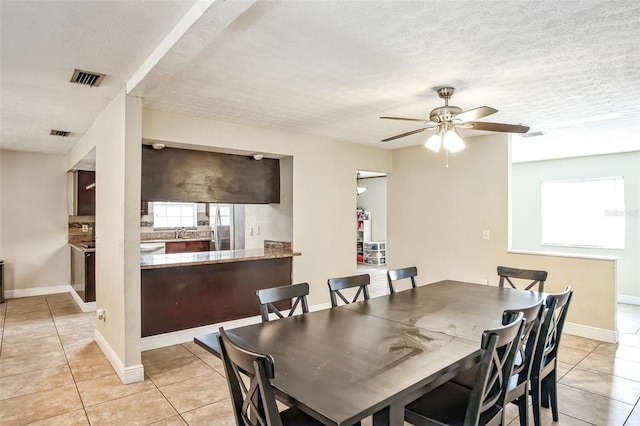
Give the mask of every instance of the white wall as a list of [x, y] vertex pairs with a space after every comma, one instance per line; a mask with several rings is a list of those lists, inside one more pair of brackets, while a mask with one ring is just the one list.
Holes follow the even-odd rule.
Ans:
[[387, 177], [377, 177], [375, 178], [360, 179], [359, 185], [367, 187], [366, 191], [358, 196], [358, 206], [371, 211], [372, 241], [387, 241]]
[[[512, 245], [513, 249], [543, 252], [558, 252], [583, 255], [617, 256], [619, 260], [617, 264], [618, 279], [617, 292], [621, 301], [640, 303], [640, 218], [638, 213], [640, 209], [640, 152], [624, 153], [521, 163], [512, 164]], [[625, 225], [625, 250], [561, 247], [545, 246], [541, 244], [541, 216], [540, 205], [541, 199], [540, 190], [542, 181], [588, 178], [611, 177], [624, 175], [626, 220]]]
[[5, 261], [5, 297], [18, 297], [64, 291], [70, 283], [70, 254], [67, 242], [68, 226], [65, 158], [62, 156], [1, 150], [0, 158], [0, 259]]
[[[569, 284], [575, 291], [568, 319], [572, 324], [574, 333], [611, 341], [615, 339], [615, 261], [511, 253], [507, 252], [508, 230], [509, 161], [508, 136], [495, 134], [470, 139], [465, 150], [449, 156], [449, 168], [445, 168], [443, 153], [437, 154], [418, 146], [393, 151], [393, 172], [388, 175], [388, 242], [387, 260], [390, 268], [416, 265], [421, 284], [447, 279], [479, 283], [483, 278], [497, 286], [496, 266], [500, 265], [547, 270], [550, 276], [544, 289], [551, 292], [560, 292]], [[490, 240], [482, 240], [482, 230], [490, 230]]]
[[260, 152], [293, 157], [293, 248], [303, 254], [293, 259], [293, 282], [310, 282], [310, 304], [329, 303], [329, 298], [326, 282], [329, 277], [355, 274], [356, 246], [354, 242], [354, 217], [356, 208], [355, 175], [357, 170], [391, 171], [391, 151], [319, 138], [178, 115], [149, 110], [143, 110], [143, 138], [161, 141], [168, 146], [195, 149], [223, 149], [240, 150], [247, 153]]

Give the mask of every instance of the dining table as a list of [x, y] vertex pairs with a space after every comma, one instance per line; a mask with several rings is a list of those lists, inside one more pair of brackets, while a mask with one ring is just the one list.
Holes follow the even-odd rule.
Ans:
[[[446, 280], [367, 300], [281, 319], [225, 330], [234, 342], [250, 350], [272, 355], [275, 365], [275, 375], [271, 382], [278, 399], [288, 406], [295, 406], [327, 425], [352, 425], [372, 415], [374, 425], [404, 425], [404, 406], [476, 364], [481, 357], [480, 342], [484, 330], [501, 326], [503, 310], [529, 307], [546, 297], [545, 293]], [[194, 338], [196, 343], [219, 357], [218, 333], [210, 333]]]

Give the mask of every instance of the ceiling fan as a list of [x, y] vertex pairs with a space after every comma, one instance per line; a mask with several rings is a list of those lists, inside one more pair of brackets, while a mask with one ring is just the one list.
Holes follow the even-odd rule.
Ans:
[[456, 152], [464, 148], [464, 143], [458, 130], [460, 128], [494, 132], [525, 133], [529, 130], [529, 126], [474, 121], [498, 112], [496, 109], [487, 106], [483, 106], [465, 111], [448, 103], [453, 94], [455, 89], [449, 86], [441, 86], [434, 88], [440, 98], [444, 99], [445, 105], [435, 108], [431, 111], [429, 119], [420, 119], [384, 116], [379, 118], [384, 119], [414, 121], [428, 123], [425, 127], [400, 134], [381, 140], [387, 142], [428, 130], [436, 130], [435, 134], [428, 139], [425, 146], [437, 153], [442, 145], [447, 152]]

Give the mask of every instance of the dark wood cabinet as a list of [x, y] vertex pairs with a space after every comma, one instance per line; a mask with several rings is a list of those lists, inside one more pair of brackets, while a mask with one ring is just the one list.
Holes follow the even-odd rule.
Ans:
[[165, 243], [165, 253], [178, 253], [195, 252], [210, 251], [210, 241], [173, 241]]
[[148, 202], [144, 201], [141, 201], [141, 207], [140, 212], [141, 216], [149, 215], [148, 214]]
[[85, 251], [73, 246], [71, 249], [71, 272], [72, 288], [84, 302], [96, 302], [95, 281], [95, 251]]
[[95, 171], [89, 171], [77, 170], [77, 210], [76, 214], [79, 216], [95, 216], [95, 186], [90, 189], [86, 189], [88, 185], [95, 184]]

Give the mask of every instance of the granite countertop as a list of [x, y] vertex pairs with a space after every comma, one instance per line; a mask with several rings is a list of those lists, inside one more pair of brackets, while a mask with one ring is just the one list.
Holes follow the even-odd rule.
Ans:
[[202, 238], [195, 237], [193, 238], [183, 238], [161, 239], [141, 239], [141, 244], [148, 243], [158, 243], [162, 242], [166, 243], [175, 242], [179, 242], [200, 241], [210, 241], [210, 238], [206, 238], [202, 237]]
[[254, 249], [230, 250], [201, 252], [179, 253], [148, 255], [141, 256], [141, 269], [151, 269], [173, 267], [202, 265], [207, 264], [230, 263], [245, 261], [286, 258], [301, 255], [289, 249], [275, 248], [258, 248]]
[[95, 246], [90, 248], [86, 247], [83, 247], [83, 243], [69, 243], [69, 245], [73, 248], [82, 252], [94, 252], [96, 251]]

